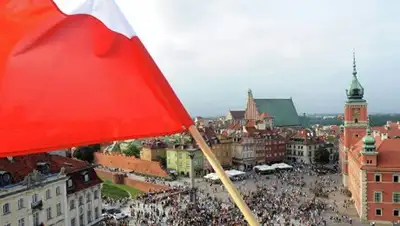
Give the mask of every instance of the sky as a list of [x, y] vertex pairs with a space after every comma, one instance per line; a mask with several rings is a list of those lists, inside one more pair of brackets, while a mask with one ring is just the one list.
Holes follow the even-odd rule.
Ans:
[[352, 51], [356, 51], [358, 77], [365, 90], [365, 98], [368, 102], [370, 112], [388, 113], [399, 112], [400, 76], [396, 75], [400, 68], [399, 56], [400, 50], [400, 16], [398, 12], [400, 1], [396, 0], [381, 1], [377, 0], [338, 0], [332, 1], [310, 0], [275, 0], [204, 0], [200, 1], [178, 0], [161, 1], [157, 0], [117, 0], [135, 31], [159, 66], [182, 102], [192, 116], [207, 116], [226, 115], [229, 109], [245, 109], [248, 89], [252, 89], [255, 98], [292, 98], [299, 114], [306, 113], [341, 113], [346, 99], [345, 91], [350, 84], [352, 76]]

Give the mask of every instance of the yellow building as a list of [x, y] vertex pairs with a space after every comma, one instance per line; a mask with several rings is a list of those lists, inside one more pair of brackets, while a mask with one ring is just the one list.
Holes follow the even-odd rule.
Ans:
[[166, 157], [166, 149], [162, 147], [161, 148], [159, 147], [143, 146], [141, 151], [140, 153], [140, 157], [142, 160], [153, 161], [157, 161], [161, 159], [159, 158], [165, 159]]
[[[217, 159], [224, 168], [230, 168], [232, 165], [233, 152], [233, 148], [232, 143], [233, 145], [233, 140], [231, 139], [221, 139], [217, 141], [213, 144], [212, 142], [210, 145], [211, 150], [216, 157]], [[204, 158], [204, 170], [213, 171], [211, 164], [209, 163], [205, 157]]]

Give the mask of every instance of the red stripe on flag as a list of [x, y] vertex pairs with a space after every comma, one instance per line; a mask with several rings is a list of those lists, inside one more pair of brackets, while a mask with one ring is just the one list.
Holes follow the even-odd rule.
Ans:
[[40, 6], [33, 4], [15, 11], [8, 10], [5, 4], [0, 5], [0, 32], [0, 138], [2, 146], [0, 150], [0, 157], [33, 153], [74, 146], [116, 140], [157, 136], [181, 132], [194, 123], [137, 36], [131, 39], [110, 30], [94, 17], [85, 15], [68, 16], [63, 14], [49, 1], [50, 6], [41, 2]]

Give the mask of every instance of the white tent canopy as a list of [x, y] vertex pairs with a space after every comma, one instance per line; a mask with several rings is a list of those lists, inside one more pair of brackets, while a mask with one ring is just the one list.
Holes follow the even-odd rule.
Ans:
[[229, 171], [225, 171], [229, 177], [233, 177], [238, 176], [245, 175], [245, 172], [237, 170], [227, 170]]
[[[227, 177], [231, 177], [229, 178], [237, 176], [245, 175], [245, 172], [240, 171], [236, 170], [228, 170], [224, 172], [229, 176]], [[212, 180], [219, 180], [219, 178], [217, 174], [215, 173], [210, 173], [206, 175], [205, 174], [204, 178]]]
[[252, 168], [255, 169], [256, 169], [260, 171], [271, 171], [275, 170], [275, 167], [273, 167], [265, 164], [263, 165], [259, 165]]
[[275, 164], [274, 164], [270, 167], [274, 167], [276, 169], [289, 169], [293, 168], [293, 167], [285, 163], [277, 163]]

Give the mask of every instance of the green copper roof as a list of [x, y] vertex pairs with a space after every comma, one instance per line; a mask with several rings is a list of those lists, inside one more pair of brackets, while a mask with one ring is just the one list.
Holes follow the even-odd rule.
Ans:
[[368, 123], [367, 134], [367, 135], [363, 137], [362, 142], [363, 140], [363, 148], [367, 151], [375, 151], [376, 146], [375, 145], [375, 139], [372, 135], [371, 130], [369, 125]]
[[363, 136], [362, 142], [363, 140], [364, 145], [374, 145], [375, 143], [375, 138], [372, 136], [368, 135], [364, 137]]
[[364, 93], [364, 89], [360, 83], [357, 77], [356, 64], [355, 58], [355, 54], [353, 52], [353, 78], [350, 86], [348, 90], [346, 90], [346, 93], [349, 100], [362, 100], [363, 98]]
[[300, 120], [293, 102], [292, 99], [254, 99], [259, 113], [267, 113], [274, 117], [274, 125], [279, 127], [286, 126], [300, 126], [301, 124]]

